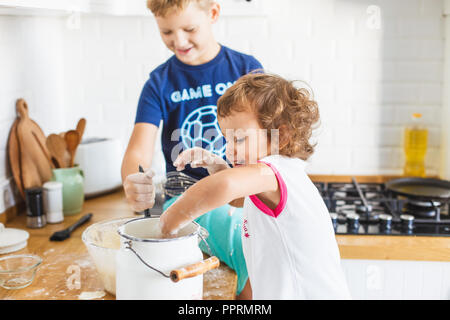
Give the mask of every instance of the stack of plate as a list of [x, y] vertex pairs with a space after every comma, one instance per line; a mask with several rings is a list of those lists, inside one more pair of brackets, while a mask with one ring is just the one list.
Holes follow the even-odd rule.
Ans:
[[11, 228], [5, 228], [3, 224], [0, 223], [0, 254], [4, 254], [12, 252], [17, 251], [27, 246], [27, 241], [29, 237], [29, 233], [23, 230]]

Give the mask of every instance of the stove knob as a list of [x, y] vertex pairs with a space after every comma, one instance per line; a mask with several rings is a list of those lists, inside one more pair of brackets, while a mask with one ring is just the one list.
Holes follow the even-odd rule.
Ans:
[[360, 223], [359, 220], [360, 216], [358, 214], [354, 213], [351, 213], [346, 215], [347, 223], [347, 229], [353, 231], [357, 231], [359, 228]]
[[334, 213], [330, 213], [330, 216], [335, 233], [336, 232], [338, 224], [338, 214]]
[[403, 228], [407, 230], [412, 230], [414, 226], [414, 216], [406, 214], [402, 214], [400, 217], [402, 225], [402, 229]]
[[378, 216], [379, 220], [380, 228], [382, 231], [386, 231], [391, 229], [392, 225], [392, 216], [387, 214], [381, 214]]

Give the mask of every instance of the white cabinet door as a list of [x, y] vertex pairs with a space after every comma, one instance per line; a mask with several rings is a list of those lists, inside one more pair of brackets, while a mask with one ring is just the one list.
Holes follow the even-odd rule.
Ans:
[[404, 299], [422, 300], [431, 299], [439, 299], [450, 300], [450, 262], [407, 261], [387, 260], [363, 260], [343, 259], [342, 264], [353, 299], [369, 300], [376, 299], [391, 299], [395, 300]]

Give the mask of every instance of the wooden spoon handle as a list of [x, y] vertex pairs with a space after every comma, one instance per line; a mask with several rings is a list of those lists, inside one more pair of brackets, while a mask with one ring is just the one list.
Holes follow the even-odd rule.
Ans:
[[171, 271], [170, 275], [170, 279], [174, 282], [178, 282], [178, 281], [186, 278], [190, 278], [204, 273], [219, 266], [220, 262], [218, 258], [214, 256], [209, 258], [182, 268]]
[[81, 118], [78, 122], [76, 128], [77, 133], [78, 131], [79, 137], [79, 143], [81, 143], [82, 137], [83, 136], [86, 124], [86, 120], [85, 118]]

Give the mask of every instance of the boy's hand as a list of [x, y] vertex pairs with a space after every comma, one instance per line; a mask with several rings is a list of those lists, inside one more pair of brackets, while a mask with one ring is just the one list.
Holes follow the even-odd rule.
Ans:
[[176, 167], [177, 171], [183, 170], [187, 164], [190, 164], [192, 168], [202, 167], [207, 169], [208, 173], [211, 175], [219, 171], [230, 168], [226, 161], [222, 158], [206, 150], [199, 147], [196, 147], [183, 151], [172, 164]]
[[143, 173], [138, 172], [127, 176], [123, 184], [126, 198], [128, 202], [135, 212], [140, 212], [146, 209], [152, 208], [155, 202], [155, 190], [152, 179], [154, 175], [153, 171], [149, 170], [147, 172]]

